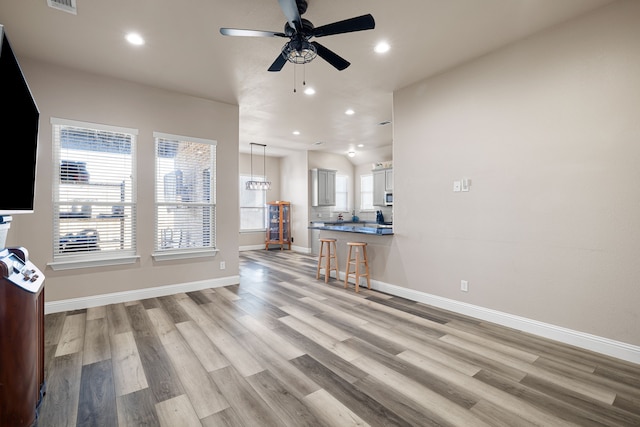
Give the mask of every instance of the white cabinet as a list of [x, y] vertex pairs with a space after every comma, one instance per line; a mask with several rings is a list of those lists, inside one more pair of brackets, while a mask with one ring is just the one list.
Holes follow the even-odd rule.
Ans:
[[393, 190], [393, 169], [386, 169], [385, 172], [385, 191], [390, 192], [394, 191]]
[[393, 169], [380, 169], [372, 171], [373, 177], [373, 206], [385, 206], [385, 192], [393, 192]]
[[336, 170], [320, 169], [311, 169], [311, 206], [335, 206], [336, 202], [335, 200], [336, 184]]

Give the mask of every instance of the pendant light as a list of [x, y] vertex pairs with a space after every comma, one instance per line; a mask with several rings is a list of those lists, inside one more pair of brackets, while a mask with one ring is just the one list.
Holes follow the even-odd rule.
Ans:
[[[250, 143], [251, 152], [250, 156], [251, 166], [251, 180], [246, 182], [246, 190], [270, 190], [271, 186], [271, 182], [266, 180], [266, 144]], [[263, 166], [264, 180], [262, 181], [254, 180], [253, 173], [253, 146], [259, 146], [263, 147]]]

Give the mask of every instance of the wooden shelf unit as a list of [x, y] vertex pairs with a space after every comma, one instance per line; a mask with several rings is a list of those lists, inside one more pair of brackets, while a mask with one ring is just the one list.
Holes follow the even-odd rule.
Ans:
[[279, 245], [282, 251], [287, 244], [289, 251], [291, 248], [291, 203], [284, 201], [267, 202], [267, 226], [265, 244], [265, 249], [268, 250], [270, 245]]

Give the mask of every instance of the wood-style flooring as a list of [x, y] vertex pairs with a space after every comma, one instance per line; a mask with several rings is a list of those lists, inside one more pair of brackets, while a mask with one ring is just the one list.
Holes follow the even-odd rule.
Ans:
[[640, 426], [640, 366], [364, 288], [357, 294], [336, 280], [315, 279], [317, 258], [291, 251], [258, 251], [241, 252], [241, 284], [46, 316], [46, 393], [40, 411], [38, 427], [61, 426], [380, 426]]

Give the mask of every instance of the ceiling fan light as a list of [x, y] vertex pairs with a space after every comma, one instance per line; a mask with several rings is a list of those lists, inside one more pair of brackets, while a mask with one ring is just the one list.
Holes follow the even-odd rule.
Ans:
[[297, 64], [303, 64], [311, 62], [317, 55], [317, 51], [315, 46], [307, 41], [304, 40], [299, 43], [297, 43], [299, 48], [293, 47], [293, 42], [289, 42], [284, 45], [282, 51], [283, 56], [290, 62]]

